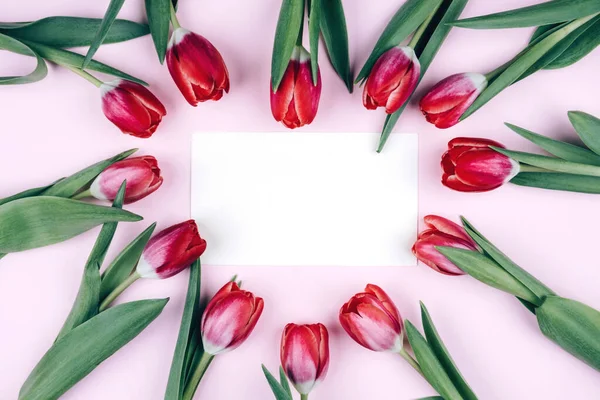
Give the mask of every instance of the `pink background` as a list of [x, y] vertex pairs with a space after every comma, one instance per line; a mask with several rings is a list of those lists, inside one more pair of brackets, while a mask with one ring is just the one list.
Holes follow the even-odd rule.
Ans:
[[[222, 400], [272, 398], [259, 364], [277, 369], [280, 333], [286, 322], [325, 322], [331, 333], [331, 362], [329, 376], [311, 395], [311, 399], [409, 399], [435, 393], [399, 356], [369, 352], [348, 339], [337, 323], [338, 308], [369, 281], [384, 286], [405, 317], [420, 326], [418, 300], [425, 301], [453, 357], [477, 394], [483, 399], [568, 398], [588, 399], [600, 396], [598, 373], [542, 337], [531, 314], [515, 300], [468, 277], [449, 278], [425, 268], [218, 268], [207, 266], [203, 269], [204, 295], [212, 294], [236, 272], [246, 288], [265, 298], [265, 312], [250, 339], [240, 349], [217, 358], [206, 375], [195, 398]], [[178, 92], [167, 71], [158, 62], [149, 36], [124, 44], [102, 47], [96, 57], [147, 80], [169, 111], [154, 138], [143, 140], [123, 135], [102, 116], [98, 89], [71, 73], [52, 65], [46, 80], [27, 86], [4, 86], [0, 91], [3, 144], [0, 148], [1, 196], [48, 182], [132, 146], [157, 157], [164, 172], [165, 184], [156, 194], [128, 208], [145, 216], [145, 221], [120, 226], [109, 257], [154, 220], [163, 228], [189, 217], [189, 138], [193, 131], [284, 130], [271, 118], [267, 92], [272, 41], [280, 0], [246, 2], [239, 0], [201, 1], [181, 0], [180, 19], [183, 25], [208, 37], [222, 53], [230, 71], [232, 91], [219, 102], [190, 107]], [[538, 73], [506, 91], [459, 126], [442, 132], [427, 124], [412, 103], [396, 129], [420, 133], [420, 215], [436, 213], [455, 219], [463, 213], [499, 247], [560, 294], [600, 308], [600, 271], [597, 258], [598, 196], [537, 190], [508, 185], [491, 193], [467, 194], [453, 192], [441, 186], [439, 160], [448, 140], [456, 136], [483, 136], [498, 140], [515, 149], [530, 150], [535, 148], [503, 126], [505, 120], [559, 139], [576, 140], [565, 112], [579, 109], [600, 116], [598, 69], [600, 50], [568, 69]], [[84, 262], [97, 234], [97, 229], [66, 243], [10, 256], [0, 261], [0, 399], [16, 399], [19, 388], [54, 339], [76, 295]], [[159, 399], [163, 397], [186, 292], [187, 272], [166, 281], [139, 281], [119, 301], [167, 296], [171, 298], [162, 315], [148, 329], [64, 395], [63, 399]], [[448, 74], [466, 71], [487, 72], [516, 54], [528, 40], [531, 29], [484, 31], [454, 29], [427, 74], [418, 94]], [[307, 131], [379, 131], [385, 115], [362, 108], [360, 89], [350, 97], [321, 52], [323, 88], [319, 114]], [[389, 18], [402, 1], [345, 1], [353, 66], [360, 67]], [[52, 15], [101, 16], [108, 2], [22, 0], [0, 4], [0, 14], [5, 21], [32, 20]], [[477, 15], [539, 2], [519, 0], [491, 1], [471, 0], [463, 16]], [[1, 75], [26, 72], [34, 61], [2, 52]], [[125, 4], [120, 17], [143, 21], [143, 1], [129, 0]], [[360, 245], [362, 232], [356, 232], [356, 242]]]

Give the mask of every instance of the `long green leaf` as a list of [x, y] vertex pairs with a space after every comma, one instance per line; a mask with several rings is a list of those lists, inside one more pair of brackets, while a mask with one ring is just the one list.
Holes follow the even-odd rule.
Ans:
[[35, 57], [37, 61], [37, 64], [34, 70], [29, 74], [22, 76], [14, 76], [0, 77], [0, 85], [28, 84], [42, 80], [47, 76], [47, 66], [45, 62], [38, 53], [25, 44], [4, 34], [0, 33], [0, 49], [4, 49], [16, 53]]
[[[63, 48], [85, 46], [91, 45], [102, 23], [102, 19], [57, 16], [45, 18], [32, 22], [9, 24], [0, 24], [0, 31], [13, 37], [54, 47]], [[116, 43], [126, 41], [149, 34], [148, 26], [131, 21], [117, 19], [111, 26], [103, 43]]]
[[102, 43], [105, 41], [111, 27], [114, 23], [119, 12], [120, 11], [125, 0], [110, 0], [108, 8], [94, 38], [91, 43], [81, 68], [85, 69]]
[[102, 274], [102, 282], [100, 292], [100, 296], [101, 302], [128, 277], [136, 266], [142, 254], [144, 248], [148, 242], [156, 226], [155, 222], [147, 228], [122, 250]]
[[128, 157], [137, 151], [137, 149], [131, 149], [116, 155], [112, 157], [94, 164], [81, 170], [70, 176], [61, 180], [48, 189], [43, 194], [47, 196], [66, 197], [71, 197], [84, 189], [103, 171], [111, 165]]
[[33, 370], [23, 385], [19, 393], [19, 400], [52, 400], [57, 399], [74, 385], [86, 376], [101, 363], [133, 339], [149, 325], [162, 311], [169, 299], [154, 299], [130, 302], [113, 307], [101, 313], [74, 329], [54, 344], [42, 358]]
[[291, 398], [292, 396], [292, 392], [286, 375], [284, 369], [280, 365], [279, 370], [279, 374], [280, 376], [279, 381], [282, 387]]
[[383, 53], [395, 46], [399, 45], [403, 41], [423, 23], [432, 12], [438, 8], [442, 0], [408, 0], [403, 4], [390, 21], [377, 42], [374, 48], [355, 80], [355, 84], [364, 81], [368, 76], [375, 63]]
[[341, 0], [320, 0], [322, 7], [322, 13], [320, 22], [322, 35], [324, 40], [330, 61], [337, 74], [345, 84], [351, 94], [353, 90], [353, 80], [349, 56], [349, 49], [347, 28], [343, 5]]
[[537, 145], [549, 153], [564, 160], [573, 162], [600, 166], [600, 157], [593, 152], [585, 148], [568, 143], [559, 141], [533, 132], [509, 123], [504, 123], [507, 127], [526, 139]]
[[145, 0], [145, 7], [152, 38], [161, 64], [164, 62], [169, 37], [170, 19], [170, 0]]
[[34, 197], [40, 195], [52, 186], [52, 184], [46, 186], [35, 188], [29, 189], [7, 197], [0, 200], [0, 206], [6, 203], [23, 198], [30, 197]]
[[304, 0], [283, 0], [279, 15], [276, 29], [272, 55], [271, 74], [272, 81], [271, 84], [274, 92], [277, 90], [289, 63], [294, 48], [303, 23], [304, 4]]
[[575, 192], [594, 194], [600, 194], [600, 177], [594, 177], [561, 173], [539, 172], [521, 172], [509, 182], [522, 186], [534, 187], [552, 190], [557, 190]]
[[446, 400], [464, 400], [458, 391], [431, 348], [425, 339], [412, 323], [408, 319], [405, 323], [405, 327], [409, 342], [421, 369], [427, 380], [438, 393]]
[[600, 21], [596, 21], [593, 25], [582, 34], [571, 44], [569, 48], [545, 67], [547, 69], [557, 69], [569, 66], [579, 61], [600, 45]]
[[17, 252], [58, 243], [69, 239], [106, 222], [125, 221], [132, 222], [142, 220], [140, 216], [121, 209], [95, 205], [69, 199], [44, 196], [39, 196], [16, 200], [0, 206], [0, 253], [6, 253]]
[[169, 375], [165, 397], [165, 400], [180, 400], [185, 386], [186, 369], [185, 358], [187, 350], [190, 343], [191, 336], [193, 331], [196, 327], [194, 323], [194, 315], [200, 296], [200, 281], [201, 277], [200, 262], [198, 259], [190, 268], [190, 274], [187, 294], [184, 307], [182, 319]]
[[586, 145], [591, 150], [596, 154], [600, 154], [600, 119], [581, 111], [569, 111], [568, 116], [571, 123], [581, 139]]
[[268, 370], [263, 364], [262, 369], [265, 376], [271, 389], [272, 390], [276, 400], [293, 400], [286, 390]]
[[477, 400], [477, 397], [463, 377], [455, 364], [443, 342], [437, 331], [429, 313], [425, 305], [420, 301], [422, 322], [425, 335], [428, 344], [449, 377], [463, 398], [465, 400]]
[[309, 19], [309, 36], [311, 59], [311, 68], [313, 83], [316, 87], [318, 80], [319, 67], [318, 64], [318, 48], [320, 31], [321, 9], [321, 0], [310, 0]]
[[572, 20], [584, 17], [600, 12], [600, 3], [596, 0], [553, 0], [542, 3], [517, 9], [481, 16], [455, 21], [453, 25], [459, 27], [475, 29], [496, 29], [513, 28], [545, 25]]

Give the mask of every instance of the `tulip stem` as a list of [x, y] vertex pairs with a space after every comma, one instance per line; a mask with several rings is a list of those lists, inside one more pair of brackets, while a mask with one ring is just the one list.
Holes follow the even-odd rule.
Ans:
[[206, 352], [203, 352], [202, 356], [195, 368], [185, 388], [183, 395], [182, 400], [192, 400], [198, 386], [200, 382], [208, 367], [213, 360], [214, 356]]
[[141, 277], [135, 270], [128, 278], [119, 285], [110, 293], [109, 293], [101, 303], [99, 307], [99, 312], [105, 311], [108, 307], [117, 297], [137, 280]]
[[87, 80], [93, 84], [97, 87], [100, 87], [103, 83], [103, 82], [87, 72], [79, 68], [64, 64], [60, 64], [64, 67], [68, 69]]
[[399, 353], [416, 371], [422, 376], [426, 379], [417, 361], [403, 348], [399, 351]]
[[520, 163], [519, 170], [519, 172], [555, 172], [550, 170], [525, 164]]
[[301, 400], [308, 400], [308, 394], [301, 394]]
[[423, 22], [415, 32], [408, 45], [410, 47], [414, 49], [418, 42], [421, 38], [426, 30], [428, 26], [434, 17], [438, 10], [441, 5], [441, 1], [440, 3], [432, 12]]
[[169, 0], [170, 8], [170, 19], [173, 26], [174, 30], [181, 28], [181, 26], [178, 20], [176, 15], [176, 11], [174, 7], [173, 2]]

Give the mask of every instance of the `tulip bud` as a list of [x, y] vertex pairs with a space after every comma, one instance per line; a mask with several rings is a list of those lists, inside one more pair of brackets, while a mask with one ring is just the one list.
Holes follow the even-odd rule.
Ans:
[[329, 343], [328, 332], [326, 328], [323, 324], [297, 325], [292, 323], [285, 326], [282, 337], [280, 353], [282, 366], [287, 376], [293, 385], [300, 394], [306, 395], [324, 379], [327, 373], [329, 362]]
[[519, 173], [520, 168], [519, 163], [504, 155], [493, 150], [488, 146], [505, 147], [501, 144], [487, 139], [459, 137], [451, 140], [448, 144], [448, 150], [443, 154], [441, 162], [443, 172], [442, 183], [451, 189], [464, 192], [478, 192], [489, 191], [499, 187], [513, 178]]
[[90, 194], [97, 199], [102, 200], [114, 200], [123, 181], [126, 181], [126, 189], [124, 202], [127, 204], [137, 201], [147, 196], [155, 191], [162, 185], [163, 181], [160, 168], [158, 167], [157, 160], [152, 156], [144, 156], [140, 157], [129, 158], [115, 163], [104, 170], [92, 183], [90, 187]]
[[235, 282], [229, 282], [218, 291], [208, 304], [202, 317], [201, 326], [202, 339], [205, 352], [212, 355], [220, 354], [234, 349], [241, 345], [253, 331], [262, 312], [264, 303], [262, 298], [256, 297], [250, 292], [241, 290]]
[[321, 81], [320, 72], [318, 72], [317, 85], [313, 84], [310, 61], [310, 54], [301, 46], [296, 46], [278, 89], [274, 92], [272, 86], [270, 99], [272, 113], [276, 121], [280, 121], [287, 127], [292, 129], [311, 123], [314, 119], [317, 113], [321, 90]]
[[421, 261], [436, 271], [446, 275], [462, 275], [465, 273], [444, 256], [436, 250], [436, 246], [443, 246], [463, 249], [477, 251], [477, 246], [462, 227], [442, 217], [434, 215], [428, 215], [423, 218], [428, 229], [421, 232], [412, 248], [413, 254]]
[[384, 351], [401, 352], [403, 345], [403, 323], [399, 312], [395, 305], [386, 293], [379, 287], [369, 283], [363, 292], [355, 295], [342, 307], [339, 313], [339, 319], [342, 326], [349, 336], [365, 348], [375, 351]]
[[223, 96], [223, 92], [228, 92], [230, 87], [228, 72], [222, 56], [214, 46], [206, 38], [182, 28], [177, 28], [172, 34], [168, 47], [166, 55], [167, 66], [174, 81], [186, 100], [193, 106], [197, 106], [198, 102], [203, 102], [209, 100], [218, 100]]
[[166, 110], [162, 103], [145, 87], [137, 83], [126, 80], [118, 79], [111, 82], [104, 83], [100, 86], [102, 98], [102, 108], [106, 117], [124, 133], [141, 138], [148, 138], [155, 132], [162, 119], [166, 114]]
[[164, 279], [177, 274], [186, 268], [194, 261], [202, 255], [206, 248], [206, 241], [200, 237], [197, 226], [194, 220], [190, 220], [174, 225], [162, 231], [150, 239], [143, 251], [142, 255], [136, 270], [138, 275], [143, 278], [155, 278]]
[[458, 123], [460, 118], [487, 85], [487, 79], [484, 75], [476, 73], [463, 73], [453, 75], [444, 79], [435, 85], [420, 101], [420, 108], [422, 112], [426, 117], [427, 121], [442, 129], [448, 128]]
[[420, 63], [413, 49], [407, 46], [396, 46], [381, 55], [374, 65], [370, 73], [366, 82], [363, 94], [363, 104], [368, 109], [375, 109], [378, 107], [385, 107], [387, 113], [392, 114], [398, 110], [408, 99], [418, 83], [420, 76]]

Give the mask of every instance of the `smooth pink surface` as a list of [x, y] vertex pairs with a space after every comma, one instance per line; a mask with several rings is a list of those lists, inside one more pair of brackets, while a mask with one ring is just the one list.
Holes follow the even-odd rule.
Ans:
[[[481, 399], [591, 399], [600, 396], [600, 375], [541, 336], [533, 316], [515, 300], [468, 277], [446, 277], [426, 268], [228, 268], [203, 267], [203, 294], [211, 295], [237, 272], [247, 288], [265, 299], [264, 313], [254, 332], [239, 349], [218, 357], [207, 372], [195, 398], [215, 400], [263, 400], [273, 398], [259, 365], [263, 363], [273, 371], [279, 366], [279, 340], [284, 324], [323, 322], [331, 333], [331, 362], [328, 377], [310, 396], [311, 400], [413, 399], [435, 393], [398, 355], [369, 352], [352, 341], [337, 323], [337, 312], [344, 302], [370, 282], [381, 285], [398, 306], [402, 315], [420, 327], [418, 300], [426, 303], [446, 344], [463, 373]], [[109, 258], [155, 219], [160, 229], [189, 218], [190, 138], [193, 131], [284, 131], [272, 118], [269, 107], [269, 73], [272, 42], [280, 0], [200, 2], [181, 0], [179, 16], [183, 25], [207, 37], [220, 50], [230, 71], [231, 91], [219, 102], [190, 107], [172, 82], [166, 67], [158, 62], [149, 36], [124, 44], [102, 47], [96, 57], [146, 79], [169, 111], [154, 137], [144, 140], [123, 135], [101, 114], [99, 90], [71, 72], [52, 66], [47, 80], [27, 86], [3, 86], [0, 90], [2, 141], [0, 148], [1, 196], [48, 182], [127, 148], [141, 147], [139, 154], [152, 154], [158, 158], [166, 182], [155, 194], [127, 208], [145, 215], [145, 222], [120, 225]], [[502, 125], [504, 120], [559, 139], [576, 140], [565, 112], [578, 109], [600, 116], [598, 65], [600, 50], [568, 69], [538, 73], [509, 89], [464, 122], [444, 132], [433, 127], [419, 114], [415, 98], [395, 130], [420, 133], [420, 216], [435, 213], [456, 220], [461, 213], [513, 259], [559, 293], [600, 309], [597, 227], [600, 223], [600, 196], [544, 191], [508, 185], [490, 193], [472, 194], [453, 192], [441, 185], [440, 157], [450, 139], [457, 136], [489, 137], [515, 149], [534, 150], [532, 146]], [[83, 266], [98, 231], [93, 231], [66, 243], [6, 257], [0, 261], [0, 399], [16, 399], [19, 388], [56, 336], [77, 292]], [[157, 297], [171, 297], [162, 315], [144, 332], [67, 393], [64, 400], [134, 399], [155, 400], [163, 397], [185, 297], [187, 273], [165, 281], [149, 280], [136, 282], [119, 301]], [[431, 85], [452, 73], [470, 71], [487, 72], [517, 53], [528, 40], [531, 29], [489, 31], [454, 29], [417, 92], [421, 96]], [[321, 53], [323, 88], [320, 109], [314, 122], [305, 131], [378, 131], [385, 117], [384, 113], [364, 110], [359, 87], [351, 97]], [[356, 69], [364, 62], [376, 39], [401, 2], [345, 0], [352, 60]], [[5, 21], [31, 20], [51, 15], [102, 16], [108, 1], [90, 2], [25, 0], [0, 4], [0, 14]], [[471, 1], [463, 16], [472, 16], [540, 2], [529, 0]], [[35, 61], [2, 52], [1, 75], [25, 72]], [[126, 1], [121, 17], [143, 20], [143, 1]]]

